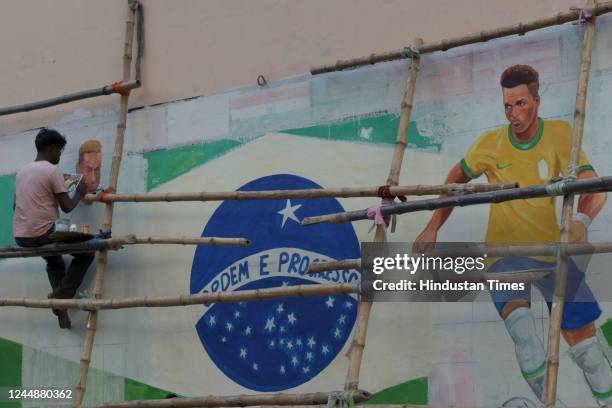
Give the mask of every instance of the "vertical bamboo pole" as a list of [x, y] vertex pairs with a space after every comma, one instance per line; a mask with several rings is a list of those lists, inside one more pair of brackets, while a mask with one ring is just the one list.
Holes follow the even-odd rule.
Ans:
[[[568, 258], [565, 254], [558, 258], [556, 269], [556, 279], [551, 312], [548, 338], [546, 374], [545, 378], [544, 401], [547, 406], [553, 406], [556, 400], [557, 381], [559, 366], [559, 348], [562, 319], [566, 289], [566, 283], [568, 264]], [[578, 165], [584, 126], [586, 99], [591, 62], [592, 45], [595, 26], [594, 21], [587, 21], [583, 42], [583, 51], [578, 83], [571, 149], [570, 153], [568, 175], [574, 176], [576, 166]], [[574, 194], [564, 196], [562, 211], [560, 242], [569, 242], [570, 234], [570, 228], [574, 204]], [[589, 6], [594, 2], [589, 1]]]
[[[74, 406], [80, 406], [84, 398], [93, 345], [96, 332], [98, 314], [96, 310], [89, 313], [79, 372], [79, 377], [75, 392]], [[120, 102], [120, 113], [116, 136], [114, 153], [112, 159], [112, 164], [108, 189], [112, 193], [116, 192], [121, 161], [123, 151], [125, 130], [126, 129], [129, 94], [122, 94]], [[130, 80], [131, 69], [135, 14], [138, 4], [137, 0], [128, 0], [128, 16], [126, 22], [123, 62], [123, 82]], [[100, 299], [102, 286], [105, 274], [108, 256], [107, 250], [99, 251], [96, 275], [95, 273], [93, 293], [96, 299]], [[113, 202], [105, 204], [102, 230], [108, 230], [112, 227], [113, 209]]]
[[[399, 176], [405, 149], [407, 145], [407, 131], [413, 104], [414, 93], [417, 77], [420, 67], [420, 56], [416, 55], [412, 60], [410, 68], [410, 73], [405, 94], [401, 106], [400, 122], [398, 128], [395, 146], [392, 159], [389, 175], [386, 183], [391, 186], [397, 186], [399, 181]], [[357, 390], [359, 383], [359, 378], [362, 359], [366, 340], [369, 316], [372, 308], [372, 302], [367, 300], [360, 300], [358, 310], [357, 325], [352, 342], [347, 376], [345, 384], [345, 390]], [[374, 242], [386, 242], [386, 237], [385, 229], [382, 226], [377, 225]], [[423, 44], [422, 39], [417, 38], [414, 44], [417, 49]], [[390, 204], [392, 200], [385, 199], [382, 204]]]

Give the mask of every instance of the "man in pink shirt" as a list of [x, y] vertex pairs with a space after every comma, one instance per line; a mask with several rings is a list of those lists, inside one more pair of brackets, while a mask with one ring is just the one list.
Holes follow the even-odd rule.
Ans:
[[[67, 140], [57, 131], [44, 128], [37, 134], [35, 141], [37, 152], [35, 161], [23, 167], [16, 175], [13, 235], [17, 244], [23, 247], [38, 247], [52, 242], [48, 235], [53, 231], [55, 222], [59, 215], [58, 204], [65, 213], [71, 212], [83, 197], [86, 190], [84, 183], [80, 183], [73, 198], [69, 196], [65, 187], [63, 174], [57, 166]], [[62, 299], [73, 298], [94, 258], [94, 253], [72, 254], [74, 258], [67, 270], [62, 255], [43, 257], [47, 264], [46, 270], [53, 290], [48, 297]], [[56, 309], [52, 311], [58, 316], [60, 328], [70, 328], [71, 324], [67, 311]]]

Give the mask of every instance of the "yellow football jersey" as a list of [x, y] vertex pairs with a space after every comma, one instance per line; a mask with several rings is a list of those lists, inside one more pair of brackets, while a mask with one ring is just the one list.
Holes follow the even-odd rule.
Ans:
[[[515, 139], [509, 125], [484, 133], [472, 146], [461, 163], [464, 172], [473, 179], [485, 173], [490, 183], [505, 182], [518, 182], [521, 187], [537, 184], [544, 184], [552, 178], [566, 173], [569, 159], [572, 133], [571, 127], [566, 121], [538, 119], [538, 129], [536, 134], [528, 143], [522, 143]], [[559, 242], [560, 232], [555, 209], [555, 196], [531, 199], [520, 199], [491, 205], [486, 238], [486, 243], [544, 243]], [[581, 150], [578, 171], [593, 169], [583, 151]]]

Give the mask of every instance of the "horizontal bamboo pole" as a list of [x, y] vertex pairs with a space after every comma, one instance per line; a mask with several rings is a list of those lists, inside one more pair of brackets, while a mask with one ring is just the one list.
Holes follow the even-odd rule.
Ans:
[[[558, 182], [551, 185], [537, 185], [491, 192], [477, 193], [466, 195], [414, 201], [384, 206], [380, 209], [383, 216], [387, 217], [393, 214], [403, 214], [412, 212], [442, 208], [490, 203], [498, 203], [512, 200], [594, 192], [612, 191], [612, 176], [607, 176], [582, 180]], [[324, 222], [341, 223], [368, 219], [367, 209], [362, 210], [323, 215], [319, 216], [307, 217], [302, 220], [302, 225], [310, 225]]]
[[[344, 198], [355, 197], [378, 197], [379, 186], [375, 187], [353, 188], [312, 189], [286, 190], [248, 191], [214, 192], [166, 193], [111, 194], [106, 193], [98, 197], [92, 194], [87, 194], [83, 200], [89, 202], [99, 201], [107, 203], [112, 202], [166, 202], [197, 201], [252, 200], [315, 198], [338, 197]], [[410, 195], [418, 196], [423, 195], [445, 195], [466, 194], [480, 192], [504, 190], [518, 187], [518, 183], [481, 183], [453, 184], [443, 185], [390, 186], [390, 194], [397, 196]]]
[[[427, 257], [468, 256], [481, 256], [485, 254], [489, 257], [530, 256], [556, 256], [558, 251], [563, 255], [581, 255], [612, 252], [612, 242], [602, 242], [600, 243], [579, 243], [557, 244], [524, 244], [502, 245], [482, 245], [474, 247], [436, 250], [426, 253]], [[335, 270], [354, 269], [361, 269], [362, 265], [361, 258], [335, 261], [321, 262], [313, 262], [305, 274], [312, 274]]]
[[322, 296], [357, 293], [361, 290], [358, 282], [353, 284], [320, 284], [300, 285], [252, 290], [242, 290], [230, 292], [204, 293], [192, 295], [183, 295], [171, 297], [144, 297], [120, 299], [39, 299], [17, 298], [0, 298], [0, 306], [17, 306], [30, 308], [57, 309], [81, 309], [90, 311], [106, 309], [118, 309], [148, 307], [169, 307], [219, 303], [233, 303], [251, 301], [258, 301], [289, 297]]
[[0, 247], [0, 258], [21, 258], [90, 252], [101, 250], [117, 250], [127, 245], [148, 244], [156, 245], [160, 244], [183, 245], [212, 245], [235, 246], [246, 246], [250, 245], [250, 240], [243, 238], [203, 237], [197, 238], [175, 237], [138, 237], [134, 235], [126, 235], [128, 236], [106, 239], [99, 239], [75, 243], [56, 243], [34, 248], [24, 247]]
[[326, 271], [339, 270], [361, 269], [361, 259], [357, 259], [349, 259], [336, 261], [320, 262], [313, 262], [309, 267], [306, 274], [311, 274], [318, 273]]
[[[140, 400], [106, 404], [91, 406], [83, 406], [83, 408], [142, 408], [146, 407], [155, 408], [164, 408], [213, 407], [233, 407], [256, 406], [266, 406], [270, 405], [285, 406], [304, 405], [308, 406], [326, 404], [328, 400], [329, 394], [321, 392], [316, 393], [296, 394], [286, 394], [282, 393], [272, 394], [241, 395], [231, 396], [211, 396], [192, 398], [171, 398], [159, 400]], [[370, 398], [371, 394], [365, 391], [357, 390], [352, 396], [355, 403], [361, 402]]]
[[115, 93], [124, 93], [140, 87], [141, 85], [140, 81], [130, 81], [128, 82], [123, 82], [115, 86], [113, 84], [104, 86], [100, 88], [96, 88], [92, 89], [73, 93], [36, 102], [25, 104], [4, 108], [0, 108], [0, 116], [8, 115], [17, 113], [30, 111], [81, 100], [99, 96], [108, 95]]
[[[559, 25], [579, 19], [579, 11], [568, 11], [558, 13], [553, 16], [534, 20], [524, 23], [520, 23], [507, 26], [492, 30], [482, 31], [459, 37], [424, 44], [418, 49], [420, 54], [430, 53], [438, 51], [444, 51], [461, 46], [488, 41], [493, 39], [515, 35], [523, 35], [528, 32], [547, 27]], [[396, 50], [347, 60], [340, 60], [335, 63], [311, 68], [310, 73], [314, 75], [374, 64], [381, 62], [408, 58], [412, 55], [405, 49]], [[585, 7], [586, 11], [593, 15], [601, 15], [612, 11], [612, 1], [598, 3], [595, 7]]]

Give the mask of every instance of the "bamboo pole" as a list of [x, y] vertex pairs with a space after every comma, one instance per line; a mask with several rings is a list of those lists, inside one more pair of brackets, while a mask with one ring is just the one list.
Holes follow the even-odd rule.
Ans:
[[[399, 176], [405, 149], [407, 145], [407, 136], [408, 126], [413, 105], [414, 93], [420, 65], [420, 57], [413, 54], [406, 90], [401, 105], [400, 121], [399, 125], [388, 178], [386, 184], [390, 186], [397, 186], [399, 181]], [[351, 350], [349, 358], [349, 365], [344, 390], [354, 390], [358, 388], [360, 372], [367, 333], [368, 321], [372, 306], [371, 300], [365, 300], [360, 298], [358, 306], [357, 325], [352, 339]], [[374, 242], [384, 242], [386, 239], [386, 231], [381, 225], [377, 225]], [[420, 38], [416, 38], [414, 45], [418, 50], [423, 42]], [[382, 203], [389, 204], [394, 200], [384, 199]]]
[[[549, 17], [534, 20], [524, 23], [520, 23], [486, 31], [482, 31], [459, 37], [452, 38], [430, 43], [426, 43], [419, 47], [421, 54], [430, 53], [438, 51], [445, 51], [457, 47], [481, 42], [485, 42], [493, 39], [515, 35], [523, 35], [528, 32], [547, 27], [559, 25], [579, 19], [579, 11], [569, 11], [567, 12], [561, 12]], [[372, 54], [368, 56], [346, 60], [340, 60], [335, 63], [311, 68], [310, 73], [314, 75], [374, 64], [380, 62], [409, 58], [409, 56], [405, 49], [400, 49], [392, 51], [376, 54]], [[600, 3], [593, 7], [587, 7], [586, 11], [593, 15], [601, 15], [612, 11], [612, 2], [609, 1]]]
[[[86, 389], [88, 373], [96, 330], [98, 316], [96, 310], [89, 313], [79, 370], [79, 378], [75, 392], [74, 406], [81, 406]], [[120, 111], [111, 170], [108, 190], [112, 193], [116, 192], [124, 142], [125, 128], [126, 130], [129, 97], [129, 93], [122, 93], [120, 101]], [[142, 7], [137, 0], [128, 0], [128, 17], [126, 21], [123, 63], [123, 72], [122, 81], [130, 80], [135, 17], [138, 7]], [[93, 292], [96, 299], [100, 298], [107, 262], [108, 252], [104, 250], [98, 254], [98, 264], [94, 280]], [[113, 215], [113, 203], [106, 203], [102, 230], [111, 230]]]
[[[212, 396], [189, 398], [173, 398], [158, 400], [140, 400], [89, 406], [83, 408], [141, 408], [145, 407], [156, 408], [173, 408], [204, 407], [229, 407], [262, 406], [272, 405], [283, 406], [306, 405], [308, 406], [326, 404], [330, 394], [328, 393], [319, 392], [317, 393], [295, 394], [286, 394], [282, 393], [272, 394], [241, 395], [231, 396]], [[365, 391], [357, 390], [352, 396], [355, 403], [363, 402], [371, 397], [371, 394]]]
[[110, 95], [114, 93], [125, 93], [140, 87], [140, 81], [130, 81], [128, 82], [122, 82], [115, 84], [106, 85], [102, 87], [68, 94], [36, 102], [8, 107], [4, 108], [0, 108], [0, 116], [8, 115], [23, 112], [28, 112], [34, 110], [41, 109], [80, 100], [106, 95]]
[[156, 245], [162, 244], [175, 245], [211, 245], [234, 246], [246, 246], [250, 245], [250, 240], [243, 238], [207, 237], [196, 238], [184, 237], [139, 237], [132, 235], [102, 240], [95, 240], [95, 244], [89, 241], [74, 243], [57, 243], [34, 248], [14, 247], [0, 247], [0, 258], [20, 258], [81, 253], [104, 250], [118, 250], [127, 245], [149, 244]]
[[[461, 196], [446, 197], [414, 201], [383, 206], [380, 210], [383, 216], [388, 216], [392, 214], [402, 214], [419, 211], [450, 207], [502, 202], [520, 199], [565, 195], [579, 193], [612, 191], [612, 176], [572, 181], [565, 180], [546, 186], [537, 185], [512, 189], [491, 192], [477, 193]], [[311, 217], [307, 217], [302, 220], [302, 225], [310, 225], [324, 222], [341, 223], [368, 219], [367, 209], [354, 211], [337, 213]]]
[[[167, 202], [194, 201], [198, 202], [232, 200], [258, 200], [312, 198], [337, 197], [347, 198], [352, 197], [378, 197], [380, 185], [376, 187], [320, 189], [284, 190], [254, 191], [210, 192], [173, 193], [104, 194], [98, 197], [92, 194], [87, 194], [84, 200], [88, 202], [93, 202], [97, 201], [106, 203], [113, 202]], [[451, 195], [503, 190], [518, 187], [518, 183], [476, 183], [462, 184], [455, 183], [444, 185], [391, 186], [388, 191], [394, 196], [411, 195], [417, 196], [428, 195]]]
[[[549, 326], [546, 373], [545, 378], [544, 401], [545, 405], [554, 405], [556, 400], [559, 363], [559, 348], [562, 319], [567, 282], [568, 256], [560, 255], [557, 262], [556, 277]], [[586, 21], [586, 26], [582, 45], [583, 49], [580, 71], [578, 82], [571, 147], [568, 168], [569, 176], [575, 176], [575, 169], [579, 162], [584, 125], [586, 102], [590, 69], [591, 69], [591, 57], [595, 27], [594, 20]], [[562, 211], [560, 241], [564, 243], [569, 242], [571, 238], [570, 230], [574, 204], [574, 194], [570, 193], [564, 197]], [[594, 1], [590, 0], [588, 5], [593, 5]]]
[[361, 268], [361, 259], [348, 259], [344, 260], [323, 262], [313, 262], [309, 267], [306, 274], [311, 274], [320, 273], [326, 271], [338, 270], [359, 269]]
[[352, 284], [296, 285], [292, 286], [250, 290], [244, 290], [228, 292], [204, 293], [192, 295], [184, 295], [169, 297], [142, 297], [119, 299], [40, 299], [18, 298], [0, 298], [0, 307], [15, 307], [63, 309], [80, 309], [90, 311], [147, 307], [172, 307], [202, 304], [227, 303], [233, 303], [251, 301], [259, 301], [290, 297], [304, 297], [359, 293], [360, 287], [359, 282]]

